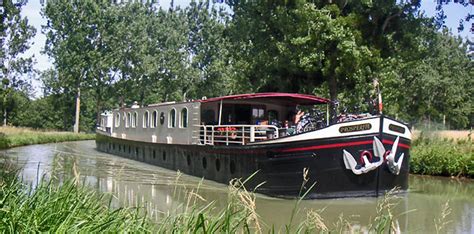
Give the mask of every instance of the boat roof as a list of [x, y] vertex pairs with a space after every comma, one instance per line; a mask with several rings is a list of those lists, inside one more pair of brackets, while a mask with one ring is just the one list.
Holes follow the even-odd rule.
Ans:
[[324, 104], [330, 102], [330, 100], [325, 98], [307, 94], [290, 93], [270, 92], [266, 92], [264, 93], [258, 93], [242, 94], [217, 97], [199, 100], [196, 101], [203, 103], [214, 102], [229, 100], [256, 100], [254, 99], [260, 100], [264, 99], [273, 100], [280, 100], [283, 102], [290, 102], [296, 104], [303, 105], [307, 105]]

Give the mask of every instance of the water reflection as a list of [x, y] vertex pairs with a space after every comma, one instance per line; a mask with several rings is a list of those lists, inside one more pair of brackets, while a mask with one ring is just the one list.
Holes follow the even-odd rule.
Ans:
[[[186, 175], [179, 175], [173, 171], [98, 152], [93, 141], [64, 143], [32, 146], [16, 148], [3, 152], [23, 167], [21, 176], [24, 180], [33, 184], [37, 183], [38, 175], [43, 175], [47, 178], [67, 179], [77, 177], [84, 183], [96, 189], [113, 195], [112, 205], [116, 207], [123, 206], [144, 207], [148, 215], [155, 220], [159, 220], [168, 212], [178, 211], [184, 207], [185, 195], [191, 191], [198, 192], [207, 202], [214, 201], [217, 207], [221, 208], [227, 206], [227, 186], [210, 181], [203, 181], [198, 178]], [[439, 219], [444, 205], [448, 200], [451, 212], [446, 219], [450, 221], [442, 232], [469, 233], [474, 233], [474, 182], [470, 180], [459, 180], [446, 178], [419, 176], [410, 176], [410, 191], [400, 196], [393, 210], [394, 216], [401, 231], [418, 232], [436, 232], [435, 220]], [[338, 222], [341, 215], [355, 224], [355, 228], [364, 231], [377, 214], [377, 205], [381, 198], [354, 198], [350, 199], [306, 200], [301, 202], [295, 223], [299, 222], [304, 219], [308, 210], [319, 210], [326, 224], [330, 225]], [[257, 195], [257, 212], [268, 229], [273, 225], [277, 230], [288, 223], [295, 204], [295, 200], [285, 200]]]

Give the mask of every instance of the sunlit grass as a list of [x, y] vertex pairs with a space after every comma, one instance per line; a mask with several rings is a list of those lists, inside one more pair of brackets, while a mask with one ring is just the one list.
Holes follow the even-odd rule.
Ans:
[[77, 134], [70, 132], [46, 131], [35, 130], [27, 128], [7, 127], [0, 127], [0, 149], [2, 149], [14, 147], [34, 144], [38, 144], [59, 142], [81, 140], [88, 140], [95, 139], [95, 134], [85, 134], [83, 133]]
[[458, 140], [467, 140], [468, 138], [472, 141], [474, 140], [474, 136], [472, 136], [472, 131], [466, 130], [445, 130], [425, 131], [415, 130], [413, 133], [413, 137], [416, 141], [420, 136], [426, 138], [426, 137], [433, 138], [449, 139]]

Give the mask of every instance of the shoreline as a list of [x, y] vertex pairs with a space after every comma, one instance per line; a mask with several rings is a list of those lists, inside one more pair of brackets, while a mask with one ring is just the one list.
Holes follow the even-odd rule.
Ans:
[[84, 140], [91, 140], [95, 139], [95, 134], [66, 132], [52, 131], [33, 130], [33, 129], [17, 127], [0, 127], [0, 150], [8, 149], [16, 147], [38, 144], [57, 143], [62, 142]]

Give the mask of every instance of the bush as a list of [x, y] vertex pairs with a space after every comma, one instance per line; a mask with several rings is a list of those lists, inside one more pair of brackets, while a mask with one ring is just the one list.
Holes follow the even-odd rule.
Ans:
[[464, 140], [460, 140], [433, 138], [426, 138], [420, 135], [420, 138], [414, 141], [411, 153], [410, 169], [412, 173], [433, 175], [450, 176], [459, 176], [474, 177], [474, 160], [473, 143], [471, 139]]

